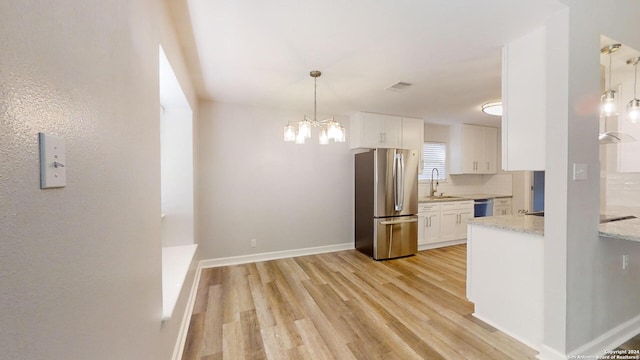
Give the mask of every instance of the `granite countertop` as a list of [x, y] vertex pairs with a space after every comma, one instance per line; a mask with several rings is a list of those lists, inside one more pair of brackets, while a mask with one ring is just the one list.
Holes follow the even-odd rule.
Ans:
[[[544, 236], [544, 216], [521, 215], [510, 215], [486, 217], [472, 218], [468, 220], [468, 224], [478, 225], [512, 231]], [[603, 237], [640, 242], [640, 218], [632, 219], [604, 223], [599, 225], [599, 235]]]
[[467, 194], [461, 195], [469, 199], [474, 199], [472, 200], [481, 199], [504, 198], [511, 198], [512, 196], [513, 195], [496, 194], [480, 193], [477, 193], [473, 194]]
[[635, 219], [631, 219], [611, 222], [600, 224], [599, 227], [600, 236], [605, 237], [626, 240], [640, 242], [640, 217]]
[[442, 202], [463, 201], [468, 201], [473, 199], [460, 196], [455, 196], [457, 197], [420, 197], [418, 200], [419, 203], [425, 203]]
[[543, 236], [544, 234], [544, 217], [518, 214], [520, 215], [511, 215], [495, 216], [472, 218], [468, 220], [468, 224], [490, 227], [524, 233]]
[[511, 198], [513, 195], [493, 194], [477, 193], [475, 194], [448, 195], [444, 196], [454, 196], [452, 197], [443, 197], [445, 198], [437, 197], [419, 197], [418, 201], [419, 203], [440, 202], [456, 201], [473, 200], [481, 199], [500, 198]]

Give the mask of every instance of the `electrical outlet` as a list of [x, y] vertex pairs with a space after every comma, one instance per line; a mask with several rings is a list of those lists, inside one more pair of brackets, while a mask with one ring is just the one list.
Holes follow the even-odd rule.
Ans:
[[625, 254], [625, 255], [622, 256], [622, 269], [627, 269], [629, 265], [629, 256]]
[[254, 248], [257, 246], [257, 239], [251, 239], [250, 241], [250, 245], [253, 249]]

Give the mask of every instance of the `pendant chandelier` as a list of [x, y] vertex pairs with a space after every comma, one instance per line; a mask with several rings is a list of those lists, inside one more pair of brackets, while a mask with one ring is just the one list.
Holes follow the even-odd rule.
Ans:
[[608, 88], [602, 96], [601, 99], [601, 112], [604, 117], [615, 115], [617, 114], [617, 104], [616, 91], [612, 90], [611, 83], [612, 54], [621, 48], [621, 44], [612, 44], [601, 49], [601, 54], [609, 54], [609, 67]]
[[298, 124], [297, 134], [295, 127], [289, 122], [284, 127], [284, 142], [294, 142], [297, 144], [304, 144], [306, 139], [311, 138], [311, 130], [314, 126], [320, 128], [319, 143], [323, 145], [328, 144], [330, 139], [336, 142], [345, 142], [345, 128], [333, 117], [323, 120], [317, 121], [317, 78], [321, 76], [321, 72], [316, 70], [310, 72], [310, 76], [314, 78], [314, 109], [313, 118], [311, 119], [306, 116], [301, 121], [293, 122]]
[[629, 59], [626, 63], [634, 66], [634, 96], [632, 100], [628, 103], [627, 108], [627, 113], [629, 120], [633, 123], [637, 123], [640, 119], [640, 101], [637, 97], [637, 68], [640, 61], [640, 57], [634, 57], [636, 58]]

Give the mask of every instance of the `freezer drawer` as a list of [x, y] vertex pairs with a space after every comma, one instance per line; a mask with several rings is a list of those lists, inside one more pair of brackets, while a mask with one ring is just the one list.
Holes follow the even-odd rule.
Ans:
[[374, 219], [373, 250], [373, 258], [377, 260], [396, 258], [415, 254], [417, 251], [418, 216], [413, 215], [409, 216], [395, 217]]

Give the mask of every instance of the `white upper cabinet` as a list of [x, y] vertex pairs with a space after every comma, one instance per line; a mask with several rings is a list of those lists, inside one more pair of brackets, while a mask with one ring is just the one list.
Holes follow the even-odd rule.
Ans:
[[421, 153], [424, 141], [424, 122], [422, 119], [408, 118], [402, 118], [402, 144], [403, 148], [419, 150]]
[[424, 122], [422, 119], [410, 118], [402, 118], [402, 134], [403, 148], [408, 149], [416, 149], [419, 155], [419, 173], [422, 174], [424, 166], [424, 156], [423, 152], [424, 140]]
[[546, 29], [542, 27], [506, 45], [503, 49], [502, 76], [502, 99], [503, 105], [502, 128], [502, 166], [505, 171], [522, 170], [545, 170], [546, 98]]
[[495, 174], [497, 170], [497, 152], [498, 128], [465, 124], [451, 126], [449, 135], [450, 157], [450, 174]]
[[390, 148], [413, 149], [418, 150], [421, 154], [424, 135], [423, 123], [423, 119], [405, 118], [389, 115], [360, 112], [351, 117], [351, 125], [350, 148], [354, 149], [361, 148]]
[[401, 118], [387, 115], [360, 112], [351, 117], [351, 135], [350, 146], [352, 149], [357, 148], [402, 148], [402, 123]]

